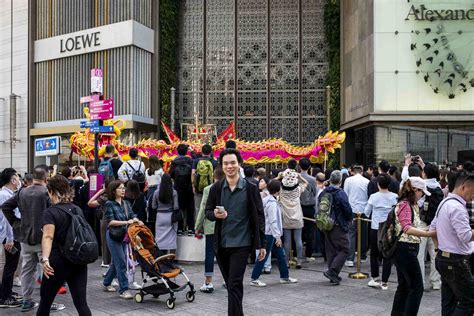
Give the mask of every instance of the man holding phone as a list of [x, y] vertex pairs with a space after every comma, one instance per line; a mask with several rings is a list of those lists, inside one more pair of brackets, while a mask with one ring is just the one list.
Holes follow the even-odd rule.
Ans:
[[259, 250], [258, 260], [262, 261], [266, 257], [265, 221], [262, 201], [257, 187], [241, 177], [239, 172], [242, 159], [239, 152], [234, 149], [225, 149], [220, 156], [220, 163], [224, 171], [225, 179], [217, 182], [211, 187], [206, 206], [206, 217], [212, 221], [216, 221], [214, 246], [218, 264], [227, 286], [228, 296], [228, 315], [243, 315], [242, 301], [243, 297], [243, 279], [249, 255], [253, 249]]

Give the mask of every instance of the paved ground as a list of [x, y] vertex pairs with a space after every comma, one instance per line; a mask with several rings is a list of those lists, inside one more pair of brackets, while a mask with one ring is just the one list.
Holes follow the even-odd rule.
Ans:
[[[348, 271], [352, 273], [354, 269], [345, 268], [342, 273], [343, 281], [340, 286], [333, 286], [321, 275], [325, 267], [322, 259], [318, 258], [315, 263], [309, 264], [301, 270], [291, 270], [290, 275], [299, 279], [299, 283], [292, 285], [279, 285], [278, 270], [274, 261], [274, 269], [271, 275], [263, 275], [261, 279], [268, 284], [266, 288], [257, 288], [247, 285], [250, 277], [246, 278], [244, 298], [244, 312], [248, 315], [260, 314], [273, 315], [389, 315], [396, 286], [395, 267], [393, 269], [388, 291], [383, 291], [367, 287], [367, 280], [354, 280], [347, 278]], [[113, 315], [149, 315], [164, 314], [187, 315], [224, 315], [227, 310], [227, 299], [226, 292], [222, 285], [222, 278], [216, 265], [215, 290], [214, 294], [203, 294], [198, 292], [193, 303], [186, 302], [183, 292], [177, 294], [176, 306], [174, 310], [168, 310], [165, 304], [165, 297], [155, 299], [148, 295], [140, 305], [133, 300], [121, 300], [116, 293], [104, 293], [101, 288], [102, 274], [105, 270], [97, 263], [90, 266], [88, 290], [88, 302], [93, 314], [98, 316]], [[440, 315], [440, 291], [424, 292], [419, 315]], [[185, 270], [197, 287], [201, 286], [203, 281], [203, 264], [182, 264]], [[66, 304], [67, 309], [53, 315], [77, 315], [69, 293], [65, 295], [57, 295], [57, 301]], [[19, 309], [0, 310], [1, 315], [34, 315], [34, 312], [21, 313]], [[365, 273], [369, 270], [368, 263], [364, 263], [362, 269]], [[251, 271], [251, 265], [246, 270], [249, 277]], [[35, 290], [35, 295], [39, 300], [39, 291]], [[135, 275], [139, 279], [139, 272]]]

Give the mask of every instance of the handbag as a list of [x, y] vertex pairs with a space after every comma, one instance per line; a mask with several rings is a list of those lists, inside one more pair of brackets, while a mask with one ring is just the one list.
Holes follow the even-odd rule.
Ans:
[[[111, 239], [117, 242], [122, 242], [124, 239], [126, 235], [127, 231], [127, 225], [122, 225], [118, 226], [109, 226], [109, 235]], [[124, 207], [127, 219], [128, 219], [128, 215], [127, 204], [128, 203], [124, 202]], [[114, 215], [116, 217], [115, 209], [114, 211], [113, 209]]]

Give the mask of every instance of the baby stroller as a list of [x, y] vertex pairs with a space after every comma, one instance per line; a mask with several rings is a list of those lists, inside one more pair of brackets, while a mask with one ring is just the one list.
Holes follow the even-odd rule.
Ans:
[[[156, 298], [162, 295], [169, 294], [166, 304], [169, 309], [175, 308], [175, 293], [185, 290], [189, 285], [189, 290], [186, 294], [186, 299], [189, 303], [194, 301], [196, 292], [193, 285], [182, 269], [174, 264], [175, 254], [169, 254], [163, 255], [163, 252], [159, 250], [155, 242], [153, 234], [148, 227], [135, 224], [131, 224], [128, 229], [128, 235], [133, 251], [135, 258], [139, 263], [141, 267], [142, 281], [143, 281], [142, 288], [135, 296], [135, 301], [139, 303], [143, 302], [144, 296], [149, 294]], [[170, 280], [175, 278], [181, 274], [187, 282], [181, 286]]]

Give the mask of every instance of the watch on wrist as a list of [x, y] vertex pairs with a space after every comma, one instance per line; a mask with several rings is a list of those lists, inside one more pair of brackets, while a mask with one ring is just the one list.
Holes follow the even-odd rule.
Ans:
[[48, 261], [50, 260], [47, 258], [41, 258], [40, 263], [43, 264]]

